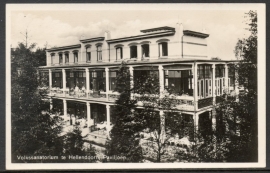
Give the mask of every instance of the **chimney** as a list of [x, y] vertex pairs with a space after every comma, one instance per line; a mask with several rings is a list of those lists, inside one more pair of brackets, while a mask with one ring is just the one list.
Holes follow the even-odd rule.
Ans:
[[106, 30], [104, 33], [105, 40], [107, 40], [111, 39], [111, 36], [110, 31]]

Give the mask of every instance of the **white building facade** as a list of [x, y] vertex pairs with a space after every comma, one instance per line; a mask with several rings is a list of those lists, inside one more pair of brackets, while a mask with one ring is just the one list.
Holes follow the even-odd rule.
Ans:
[[80, 40], [80, 44], [47, 49], [47, 65], [40, 67], [40, 73], [48, 73], [49, 83], [47, 84], [49, 89], [48, 95], [51, 101], [51, 108], [57, 112], [72, 124], [79, 120], [83, 127], [89, 128], [89, 134], [98, 135], [93, 132], [103, 129], [105, 130], [107, 137], [114, 122], [114, 117], [111, 117], [111, 109], [120, 93], [114, 92], [115, 84], [115, 80], [118, 68], [122, 61], [126, 61], [132, 76], [147, 74], [150, 70], [154, 70], [158, 74], [161, 92], [167, 88], [174, 90], [174, 94], [177, 100], [177, 109], [182, 117], [198, 130], [205, 130], [212, 127], [216, 122], [212, 107], [219, 102], [223, 94], [233, 91], [237, 88], [234, 71], [230, 67], [235, 62], [224, 60], [214, 60], [208, 57], [207, 42], [208, 34], [183, 29], [182, 24], [176, 27], [163, 27], [141, 30], [141, 35], [112, 39], [109, 32], [105, 32], [104, 37], [100, 37]]

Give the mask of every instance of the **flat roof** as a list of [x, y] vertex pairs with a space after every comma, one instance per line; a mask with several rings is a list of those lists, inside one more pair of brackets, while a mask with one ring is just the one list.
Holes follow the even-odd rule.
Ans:
[[209, 34], [202, 33], [194, 31], [189, 30], [185, 30], [183, 31], [184, 35], [192, 36], [201, 38], [205, 38], [209, 37]]
[[164, 30], [175, 31], [175, 28], [166, 26], [161, 27], [147, 29], [141, 30], [139, 31], [145, 33], [150, 32], [160, 31]]
[[105, 37], [94, 37], [96, 38], [92, 38], [80, 40], [80, 42], [85, 43], [99, 41], [104, 41]]
[[128, 37], [124, 37], [120, 38], [107, 40], [108, 43], [114, 43], [121, 42], [125, 41], [138, 40], [146, 38], [158, 37], [161, 36], [172, 35], [176, 32], [175, 31], [171, 31], [172, 30], [168, 31], [160, 32], [156, 33], [152, 33], [140, 35], [132, 36]]
[[79, 48], [81, 47], [81, 44], [75, 44], [77, 45], [72, 45], [66, 46], [56, 47], [48, 49], [46, 49], [46, 51], [51, 52], [52, 51], [56, 51], [68, 49]]

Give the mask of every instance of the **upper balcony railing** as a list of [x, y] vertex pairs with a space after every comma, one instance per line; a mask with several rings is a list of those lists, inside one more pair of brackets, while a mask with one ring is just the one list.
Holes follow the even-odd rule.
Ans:
[[69, 89], [68, 88], [64, 90], [64, 89], [56, 87], [53, 87], [50, 91], [50, 96], [61, 97], [71, 98], [86, 99], [91, 99], [100, 101], [104, 101], [115, 102], [119, 97], [119, 93], [110, 91], [107, 94], [107, 92], [88, 90], [89, 91], [80, 89], [79, 90]]

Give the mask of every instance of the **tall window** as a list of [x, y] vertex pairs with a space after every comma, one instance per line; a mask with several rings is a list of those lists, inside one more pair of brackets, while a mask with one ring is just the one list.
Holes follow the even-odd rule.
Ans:
[[63, 58], [62, 54], [59, 54], [59, 63], [62, 64], [63, 62]]
[[209, 65], [198, 65], [198, 71], [197, 69], [198, 77], [198, 94], [199, 98], [203, 98], [212, 96], [212, 77], [211, 66]]
[[91, 62], [91, 52], [87, 52], [86, 54], [87, 58], [87, 60], [86, 58], [87, 62]]
[[65, 63], [69, 63], [69, 54], [67, 53], [65, 53]]
[[130, 58], [137, 58], [137, 46], [130, 46]]
[[118, 60], [123, 58], [122, 47], [118, 47], [117, 49], [116, 47], [116, 59]]
[[168, 89], [172, 92], [177, 95], [193, 95], [192, 81], [192, 77], [191, 70], [168, 70], [170, 71], [166, 71], [166, 75], [168, 79]]
[[101, 46], [97, 46], [97, 61], [102, 61], [102, 47]]
[[74, 52], [74, 63], [78, 63], [78, 52]]
[[150, 57], [149, 44], [145, 44], [141, 46], [142, 50], [142, 55], [143, 59], [145, 57]]
[[233, 65], [229, 65], [231, 66], [228, 66], [228, 74], [229, 82], [229, 86], [234, 88], [235, 84], [235, 69]]
[[55, 53], [51, 54], [51, 64], [55, 64], [54, 63], [55, 54], [53, 54]]
[[94, 91], [106, 91], [106, 82], [105, 71], [93, 71], [91, 72], [90, 73], [90, 77], [91, 75], [90, 82], [90, 89], [92, 89]]
[[115, 89], [116, 85], [116, 78], [117, 72], [115, 71], [110, 71], [109, 74], [109, 90], [113, 91]]
[[161, 42], [163, 43], [159, 43], [159, 57], [166, 56], [168, 56], [168, 43], [166, 42]]

